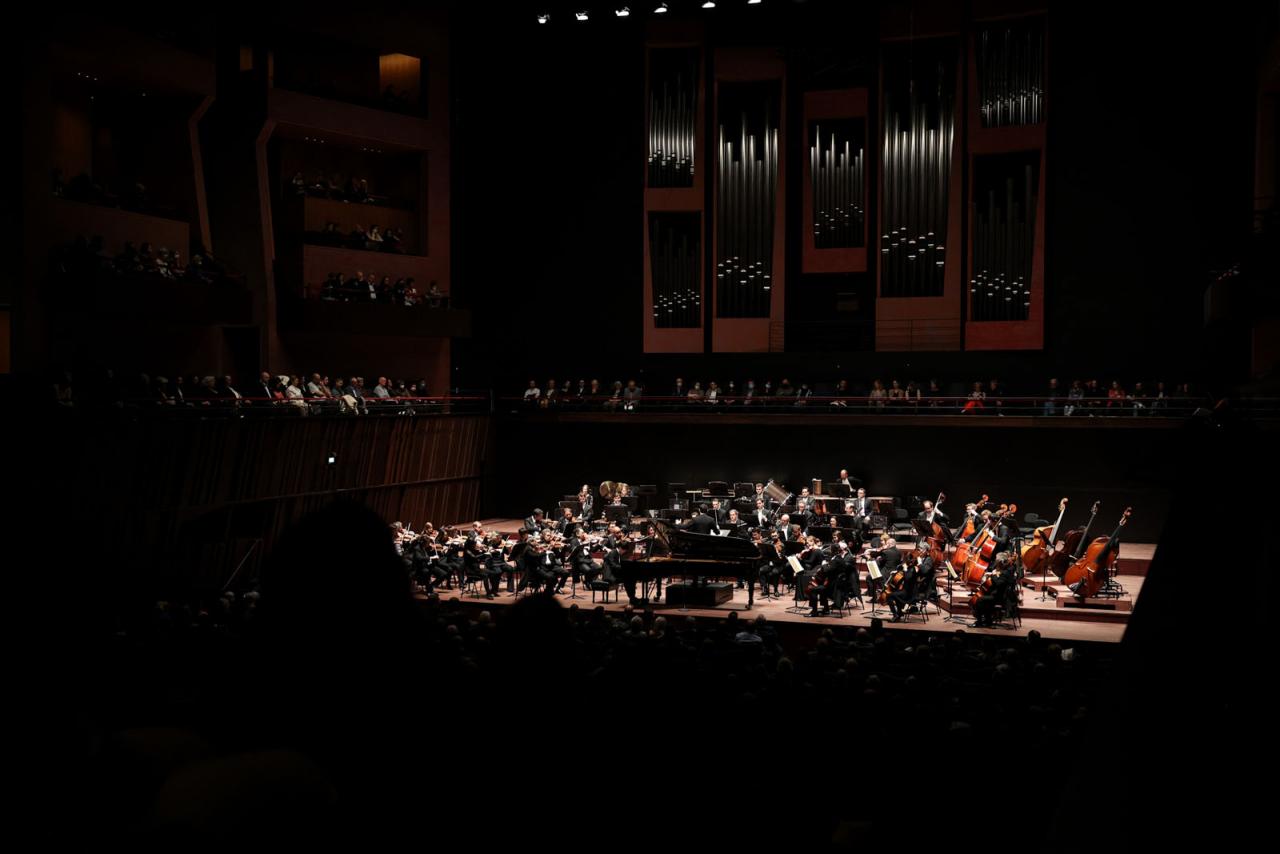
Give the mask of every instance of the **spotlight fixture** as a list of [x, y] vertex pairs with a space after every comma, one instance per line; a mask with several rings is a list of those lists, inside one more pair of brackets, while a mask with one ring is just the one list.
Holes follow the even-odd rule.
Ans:
[[710, 9], [715, 8], [716, 4], [713, 0], [706, 0], [702, 4], [702, 9]]
[[628, 17], [630, 13], [629, 7], [624, 6], [620, 8], [615, 11], [615, 17]]
[[665, 2], [661, 2], [654, 10], [654, 14], [664, 14], [668, 12], [668, 4]]
[[762, 0], [748, 0], [748, 5], [758, 5], [762, 3]]
[[547, 12], [542, 14], [538, 14], [536, 19], [539, 24], [545, 24], [549, 22], [550, 16]]
[[588, 21], [589, 16], [587, 11], [583, 10], [575, 13], [575, 17], [577, 21]]

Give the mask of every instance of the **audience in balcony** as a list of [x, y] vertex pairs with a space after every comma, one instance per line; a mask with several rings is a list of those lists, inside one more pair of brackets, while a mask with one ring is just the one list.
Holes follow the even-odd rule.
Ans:
[[86, 172], [80, 173], [64, 184], [62, 170], [56, 167], [52, 171], [52, 193], [56, 197], [72, 201], [108, 207], [112, 207], [153, 216], [175, 219], [181, 218], [179, 213], [171, 208], [156, 203], [149, 197], [147, 187], [141, 181], [131, 177], [120, 178], [112, 184], [105, 184], [96, 180]]
[[373, 274], [366, 275], [363, 271], [357, 271], [349, 278], [338, 272], [330, 273], [316, 290], [319, 298], [326, 301], [347, 302], [368, 302], [412, 307], [424, 304], [431, 308], [444, 308], [447, 298], [440, 290], [435, 281], [431, 282], [424, 299], [417, 291], [415, 277], [399, 277], [395, 279], [386, 275], [379, 277]]
[[[1134, 382], [1131, 391], [1114, 393], [1108, 398], [1089, 399], [1085, 390], [1097, 381], [1074, 380], [1067, 395], [1063, 396], [1057, 379], [1051, 380], [1042, 395], [1029, 394], [1010, 397], [1000, 379], [973, 383], [966, 398], [947, 396], [936, 378], [929, 380], [927, 393], [914, 381], [873, 379], [865, 390], [854, 393], [847, 379], [822, 387], [802, 381], [797, 389], [787, 377], [782, 379], [775, 390], [770, 380], [760, 384], [749, 378], [739, 392], [736, 382], [697, 381], [688, 386], [683, 377], [677, 377], [668, 396], [654, 401], [658, 407], [686, 409], [753, 405], [767, 411], [825, 404], [841, 409], [860, 409], [889, 414], [956, 414], [1072, 416], [1105, 414], [1143, 416], [1169, 413], [1171, 405], [1181, 413], [1195, 407], [1189, 385], [1181, 384], [1177, 393], [1169, 394], [1163, 382], [1157, 384], [1155, 393], [1147, 393], [1143, 382]], [[595, 379], [576, 383], [548, 381], [545, 393], [533, 379], [523, 393], [523, 403], [543, 409], [570, 406], [593, 406], [630, 411], [638, 408], [645, 389], [634, 380], [614, 382], [610, 390]]]
[[198, 251], [184, 264], [181, 250], [164, 247], [155, 248], [149, 241], [126, 241], [120, 252], [113, 257], [107, 256], [101, 236], [89, 238], [82, 235], [71, 242], [55, 248], [51, 254], [51, 266], [55, 275], [72, 276], [87, 283], [100, 278], [126, 277], [210, 284], [230, 282], [234, 279], [204, 251]]

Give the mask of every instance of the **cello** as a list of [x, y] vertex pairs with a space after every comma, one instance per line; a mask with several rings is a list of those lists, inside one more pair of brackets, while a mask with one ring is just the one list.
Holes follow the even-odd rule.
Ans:
[[1001, 505], [998, 511], [991, 515], [970, 546], [968, 559], [963, 572], [967, 584], [974, 585], [980, 584], [988, 570], [997, 545], [995, 534], [996, 529], [1006, 516], [1017, 512], [1017, 504]]
[[985, 493], [977, 503], [966, 506], [966, 515], [956, 534], [957, 543], [949, 561], [957, 574], [963, 577], [965, 564], [967, 563], [972, 545], [969, 541], [976, 529], [975, 524], [976, 514], [969, 514], [969, 508], [973, 507], [977, 512], [990, 498]]
[[[1022, 564], [1026, 575], [1040, 573], [1054, 553], [1056, 534], [1065, 513], [1068, 500], [1065, 496], [1061, 501], [1059, 507], [1060, 512], [1058, 518], [1052, 526], [1043, 526], [1035, 529], [1032, 535], [1030, 544], [1023, 547], [1021, 554]], [[1065, 551], [1065, 544], [1058, 545]]]
[[1086, 526], [1069, 531], [1065, 539], [1062, 549], [1051, 554], [1049, 558], [1048, 571], [1060, 578], [1064, 576], [1069, 567], [1082, 556], [1084, 543], [1100, 506], [1100, 501], [1095, 501], [1091, 509], [1091, 516]]
[[1063, 581], [1077, 597], [1090, 598], [1094, 596], [1109, 576], [1118, 553], [1120, 531], [1127, 522], [1132, 510], [1128, 506], [1122, 515], [1115, 530], [1110, 537], [1098, 537], [1088, 547], [1083, 557], [1079, 558], [1067, 571]]

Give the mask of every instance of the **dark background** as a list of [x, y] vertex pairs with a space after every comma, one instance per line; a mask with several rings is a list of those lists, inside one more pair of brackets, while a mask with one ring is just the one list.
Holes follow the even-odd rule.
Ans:
[[[598, 8], [589, 24], [575, 26], [568, 9], [553, 8], [553, 24], [541, 28], [527, 15], [460, 9], [455, 25], [467, 45], [454, 56], [455, 291], [476, 310], [476, 339], [455, 345], [455, 375], [461, 385], [522, 389], [528, 378], [647, 379], [664, 388], [675, 374], [706, 380], [765, 376], [867, 382], [873, 377], [972, 379], [996, 377], [1039, 389], [1048, 375], [1213, 383], [1246, 358], [1247, 335], [1216, 340], [1203, 333], [1203, 295], [1212, 271], [1236, 258], [1249, 231], [1257, 44], [1267, 10], [1226, 5], [1210, 16], [1187, 15], [1168, 7], [1132, 10], [1118, 3], [1057, 3], [1049, 12], [1049, 86], [1047, 170], [1046, 348], [1040, 353], [873, 353], [868, 335], [874, 319], [874, 273], [852, 277], [800, 275], [798, 229], [788, 228], [788, 351], [805, 347], [804, 321], [830, 317], [837, 290], [855, 290], [863, 307], [845, 349], [766, 355], [641, 355], [643, 115], [643, 27]], [[719, 8], [709, 17], [708, 45], [777, 44], [788, 58], [789, 138], [799, 139], [803, 90], [863, 84], [876, 91], [878, 4], [812, 3]], [[800, 222], [800, 181], [788, 181], [788, 221]], [[799, 175], [800, 146], [791, 144], [789, 174]]]

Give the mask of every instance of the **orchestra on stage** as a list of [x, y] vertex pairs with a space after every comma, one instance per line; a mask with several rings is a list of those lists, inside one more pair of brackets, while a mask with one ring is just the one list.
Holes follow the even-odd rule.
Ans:
[[1060, 500], [1057, 520], [1025, 528], [1017, 524], [1017, 504], [995, 504], [984, 494], [952, 518], [942, 509], [947, 496], [918, 500], [919, 511], [912, 518], [893, 497], [871, 496], [843, 470], [833, 483], [814, 480], [795, 494], [776, 482], [731, 484], [721, 480], [671, 496], [667, 507], [647, 508], [627, 483], [606, 481], [593, 491], [588, 484], [560, 503], [553, 519], [536, 507], [514, 533], [505, 537], [475, 522], [468, 531], [426, 523], [418, 533], [398, 521], [392, 527], [395, 546], [419, 591], [431, 594], [444, 587], [494, 600], [503, 590], [515, 597], [535, 594], [607, 600], [622, 589], [633, 606], [661, 603], [666, 581], [669, 604], [699, 602], [711, 608], [732, 600], [735, 590], [745, 591], [747, 609], [755, 608], [756, 594], [771, 601], [789, 596], [796, 613], [817, 617], [859, 613], [900, 623], [914, 614], [947, 611], [949, 621], [962, 622], [954, 605], [965, 601], [974, 627], [1008, 626], [1016, 622], [1024, 580], [1039, 578], [1050, 595], [1049, 577], [1081, 601], [1118, 594], [1114, 571], [1122, 530], [1132, 511], [1126, 507], [1111, 535], [1088, 538], [1100, 505], [1095, 501], [1086, 524], [1065, 531], [1068, 498]]

